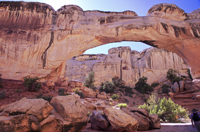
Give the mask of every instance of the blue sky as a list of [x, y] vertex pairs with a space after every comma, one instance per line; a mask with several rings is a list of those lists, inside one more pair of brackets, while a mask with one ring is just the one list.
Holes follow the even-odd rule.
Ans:
[[[23, 1], [32, 2], [39, 2], [46, 3], [50, 5], [56, 10], [60, 8], [61, 6], [65, 5], [72, 4], [80, 6], [83, 10], [94, 10], [111, 11], [115, 11], [119, 12], [127, 10], [131, 10], [136, 12], [139, 16], [146, 16], [147, 13], [150, 8], [154, 5], [161, 3], [171, 3], [176, 5], [182, 9], [187, 13], [189, 13], [196, 9], [200, 8], [200, 0], [25, 0]], [[132, 50], [142, 51], [144, 49], [149, 47], [149, 46], [140, 42], [122, 42], [118, 43], [114, 43], [108, 44], [91, 49], [87, 50], [84, 54], [93, 54], [102, 53], [107, 54], [108, 49], [112, 48], [113, 47], [126, 46], [130, 46]], [[17, 0], [13, 0], [11, 1], [15, 1]]]

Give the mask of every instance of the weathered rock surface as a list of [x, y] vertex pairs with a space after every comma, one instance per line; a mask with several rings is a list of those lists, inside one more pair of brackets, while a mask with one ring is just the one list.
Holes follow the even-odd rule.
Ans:
[[84, 105], [83, 105], [79, 99], [78, 99], [73, 95], [70, 95], [66, 96], [58, 96], [53, 98], [51, 102], [52, 106], [46, 101], [42, 99], [28, 99], [24, 98], [20, 100], [5, 106], [0, 107], [0, 131], [3, 132], [22, 132], [31, 131], [52, 132], [59, 132], [63, 131], [64, 132], [68, 131], [75, 132], [79, 132], [85, 128], [89, 119], [87, 115], [88, 111]]
[[157, 129], [161, 128], [160, 119], [159, 120], [158, 116], [154, 115], [149, 115], [148, 111], [144, 109], [140, 109], [135, 107], [130, 107], [128, 108], [122, 108], [123, 111], [137, 120], [139, 125], [138, 126], [137, 130], [140, 131], [142, 131], [152, 129]]
[[[50, 113], [53, 108], [48, 102], [42, 99], [28, 99], [24, 98], [20, 100], [2, 107], [1, 106], [0, 113], [0, 131], [5, 132], [20, 132], [33, 131], [37, 131], [42, 130], [42, 132], [44, 132], [47, 130], [43, 128], [46, 126], [47, 126], [47, 122], [50, 124], [51, 121], [45, 121], [46, 120], [50, 119], [48, 118]], [[54, 121], [58, 124], [57, 120]], [[49, 128], [53, 129], [52, 126]], [[44, 123], [39, 123], [42, 121]], [[59, 131], [54, 131], [57, 132]]]
[[103, 111], [108, 120], [111, 125], [111, 128], [110, 126], [109, 131], [114, 131], [112, 132], [116, 131], [119, 132], [128, 131], [132, 131], [137, 130], [138, 125], [138, 121], [129, 115], [122, 111], [117, 109], [115, 109], [109, 106], [108, 106], [106, 107], [105, 107], [104, 111]]
[[148, 77], [148, 83], [150, 84], [157, 81], [160, 82], [166, 80], [167, 71], [171, 68], [178, 71], [180, 75], [188, 76], [187, 69], [190, 67], [179, 57], [175, 53], [169, 52], [163, 49], [151, 48], [147, 49], [140, 53], [136, 51], [131, 51], [129, 47], [119, 47], [117, 48], [112, 48], [108, 50], [108, 55], [101, 54], [93, 55], [82, 55], [74, 57], [66, 61], [66, 69], [65, 78], [68, 80], [78, 80], [84, 82], [84, 80], [87, 76], [90, 71], [93, 70], [95, 74], [95, 85], [99, 85], [105, 81], [111, 81], [113, 77], [117, 76], [125, 81], [126, 85], [134, 86], [137, 81], [143, 76]]
[[0, 116], [0, 131], [3, 132], [22, 132], [33, 131], [37, 131], [41, 129], [41, 127], [39, 121], [35, 116], [31, 115], [28, 115], [23, 114], [19, 115], [7, 117], [5, 116]]
[[81, 102], [79, 99], [78, 99], [73, 95], [70, 95], [66, 96], [61, 96], [53, 97], [51, 101], [51, 105], [54, 107], [55, 111], [54, 113], [58, 113], [54, 115], [58, 115], [55, 117], [57, 118], [63, 123], [59, 123], [63, 126], [63, 131], [71, 131], [78, 132], [82, 130], [86, 127], [88, 121], [88, 117], [87, 116], [88, 112], [86, 108]]
[[183, 10], [172, 4], [159, 4], [152, 7], [148, 12], [148, 16], [138, 17], [135, 12], [129, 11], [119, 13], [113, 12], [91, 11], [83, 11], [80, 7], [73, 5], [63, 6], [57, 12], [48, 4], [28, 2], [0, 2], [0, 63], [0, 72], [3, 78], [12, 79], [21, 79], [27, 75], [42, 77], [56, 81], [58, 76], [62, 78], [65, 72], [65, 61], [76, 55], [81, 55], [87, 49], [112, 42], [129, 41], [139, 41], [159, 48], [163, 48], [169, 51], [177, 53], [181, 57], [192, 67], [192, 74], [194, 78], [200, 77], [200, 69], [199, 65], [200, 59], [199, 51], [200, 47], [200, 43], [199, 39], [200, 35], [199, 18], [200, 20], [199, 9], [187, 14]]
[[9, 113], [6, 115], [10, 115], [27, 114], [32, 115], [36, 117], [37, 117], [38, 120], [41, 121], [47, 117], [53, 108], [49, 103], [49, 102], [42, 99], [28, 99], [24, 98], [20, 100], [3, 107], [1, 111], [3, 111], [4, 114]]

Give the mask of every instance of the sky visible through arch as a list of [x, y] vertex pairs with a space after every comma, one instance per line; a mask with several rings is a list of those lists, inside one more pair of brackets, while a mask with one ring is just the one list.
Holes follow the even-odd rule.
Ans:
[[[46, 3], [50, 5], [56, 10], [57, 10], [64, 5], [67, 5], [71, 4], [80, 6], [83, 10], [93, 10], [110, 11], [121, 12], [126, 10], [130, 10], [135, 12], [140, 16], [146, 16], [147, 13], [150, 8], [154, 5], [162, 3], [169, 3], [174, 4], [181, 8], [182, 9], [187, 13], [189, 13], [195, 10], [200, 8], [200, 0], [24, 0], [22, 1], [29, 2], [39, 2]], [[126, 46], [130, 46], [132, 50], [142, 51], [146, 48], [151, 47], [141, 42], [117, 42], [119, 43], [114, 43], [108, 44], [91, 49], [87, 50], [84, 54], [95, 54], [102, 53], [107, 54], [108, 49], [112, 48], [113, 47]], [[18, 0], [10, 0], [13, 1], [20, 1]], [[8, 0], [3, 0], [6, 1], [10, 1]]]

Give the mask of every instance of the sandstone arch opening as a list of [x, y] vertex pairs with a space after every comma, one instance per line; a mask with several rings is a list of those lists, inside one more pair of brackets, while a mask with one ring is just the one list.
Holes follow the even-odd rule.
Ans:
[[127, 41], [123, 41], [121, 42], [109, 43], [104, 45], [98, 46], [87, 50], [82, 54], [107, 54], [109, 49], [111, 49], [113, 47], [118, 47], [122, 46], [123, 47], [128, 46], [132, 49], [130, 50], [135, 50], [139, 52], [143, 51], [143, 50], [152, 47], [148, 45], [140, 42]]
[[129, 41], [134, 41], [143, 42], [149, 45], [176, 53], [186, 61], [192, 67], [192, 74], [194, 78], [200, 77], [200, 66], [199, 68], [200, 57], [199, 53], [200, 47], [200, 29], [199, 24], [200, 14], [198, 9], [188, 14], [174, 4], [158, 4], [149, 9], [147, 16], [140, 17], [134, 11], [114, 12], [92, 11], [84, 11], [81, 7], [73, 5], [64, 6], [56, 11], [49, 5], [41, 3], [17, 2], [1, 2], [0, 27], [0, 55], [0, 71], [3, 78], [16, 79], [21, 79], [26, 76], [36, 76], [43, 78], [57, 69], [64, 70], [65, 65], [65, 61], [76, 55], [79, 55], [88, 49], [101, 45], [114, 42]]
[[[101, 52], [96, 54], [95, 55], [96, 51], [88, 52], [91, 54], [84, 54], [77, 56], [75, 56], [70, 59], [66, 61], [66, 69], [64, 74], [64, 78], [69, 81], [71, 80], [75, 80], [83, 82], [88, 75], [89, 72], [94, 71], [95, 77], [95, 86], [100, 86], [102, 82], [108, 81], [112, 81], [112, 78], [116, 76], [120, 78], [125, 81], [126, 85], [134, 87], [136, 82], [143, 76], [148, 78], [147, 83], [151, 84], [154, 82], [162, 82], [167, 80], [166, 77], [168, 69], [173, 69], [177, 70], [180, 76], [188, 76], [188, 71], [189, 67], [182, 58], [181, 58], [176, 54], [163, 49], [159, 49], [154, 47], [147, 46], [139, 51], [134, 50], [136, 49], [131, 49], [130, 45], [126, 45], [126, 43], [121, 43], [119, 42], [117, 47], [115, 43], [111, 43], [111, 48], [106, 50], [108, 50], [106, 54], [105, 53], [101, 54]], [[132, 45], [137, 44], [141, 44], [139, 45], [145, 46], [145, 44], [131, 42], [127, 42]], [[103, 47], [105, 46], [100, 46]], [[97, 48], [98, 51], [98, 47]]]

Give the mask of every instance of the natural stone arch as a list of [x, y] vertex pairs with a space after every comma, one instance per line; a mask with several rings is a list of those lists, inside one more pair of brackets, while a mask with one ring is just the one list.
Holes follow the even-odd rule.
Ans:
[[186, 13], [178, 7], [172, 4], [159, 4], [154, 6], [148, 11], [147, 16], [138, 17], [134, 11], [116, 12], [88, 11], [83, 11], [80, 7], [73, 5], [63, 6], [56, 12], [51, 6], [41, 3], [11, 2], [0, 2], [0, 52], [1, 56], [0, 73], [6, 78], [20, 79], [25, 76], [31, 75], [33, 76], [44, 77], [56, 70], [61, 77], [64, 72], [65, 61], [76, 55], [80, 55], [87, 49], [101, 45], [114, 42], [129, 41], [139, 41], [158, 48], [163, 48], [169, 51], [177, 53], [181, 57], [191, 66], [193, 75], [195, 78], [200, 77], [200, 71], [199, 64], [200, 60], [199, 53], [200, 46], [199, 37], [200, 10], [196, 10], [191, 13]]

